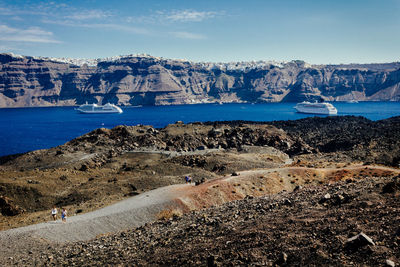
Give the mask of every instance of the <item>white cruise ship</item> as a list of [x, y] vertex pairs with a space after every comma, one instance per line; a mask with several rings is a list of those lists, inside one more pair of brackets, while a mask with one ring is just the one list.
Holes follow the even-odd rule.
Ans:
[[309, 102], [305, 101], [306, 102], [299, 103], [294, 107], [297, 111], [298, 112], [303, 113], [320, 114], [329, 115], [333, 115], [337, 114], [337, 110], [332, 104], [323, 102], [321, 103], [316, 102], [314, 103]]
[[121, 108], [113, 104], [108, 103], [104, 105], [90, 104], [86, 103], [78, 107], [76, 110], [82, 113], [121, 113], [123, 112]]

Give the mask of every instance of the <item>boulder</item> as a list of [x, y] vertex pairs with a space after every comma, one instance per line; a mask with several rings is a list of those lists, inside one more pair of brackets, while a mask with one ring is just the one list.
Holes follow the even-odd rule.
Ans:
[[24, 212], [24, 210], [17, 205], [13, 204], [11, 199], [8, 199], [10, 198], [4, 196], [0, 196], [0, 211], [2, 215], [7, 216], [14, 216]]

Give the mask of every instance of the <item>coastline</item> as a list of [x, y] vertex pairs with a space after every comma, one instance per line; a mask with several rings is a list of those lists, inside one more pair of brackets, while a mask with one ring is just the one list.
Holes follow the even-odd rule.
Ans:
[[[6, 155], [47, 148], [61, 145], [78, 136], [99, 128], [112, 128], [118, 125], [151, 125], [158, 129], [180, 120], [184, 122], [229, 121], [236, 120], [262, 122], [285, 120], [293, 120], [316, 116], [323, 117], [325, 115], [303, 114], [296, 113], [293, 107], [295, 103], [287, 103], [277, 103], [251, 104], [246, 103], [224, 104], [203, 104], [183, 105], [128, 107], [122, 107], [125, 113], [102, 115], [96, 114], [82, 115], [73, 110], [76, 106], [60, 107], [44, 107], [12, 108], [0, 109], [0, 147], [0, 155]], [[400, 102], [361, 102], [357, 104], [352, 104], [338, 101], [335, 105], [338, 109], [338, 116], [362, 116], [374, 121], [400, 115]]]

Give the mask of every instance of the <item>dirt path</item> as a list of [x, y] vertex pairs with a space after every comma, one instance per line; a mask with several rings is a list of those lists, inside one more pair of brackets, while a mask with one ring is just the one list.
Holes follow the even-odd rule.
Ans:
[[94, 238], [99, 235], [139, 226], [155, 220], [157, 215], [161, 210], [169, 208], [176, 205], [173, 201], [177, 194], [177, 189], [183, 189], [194, 185], [179, 184], [181, 185], [173, 185], [156, 189], [130, 198], [90, 213], [69, 217], [67, 223], [63, 223], [59, 220], [52, 222], [47, 222], [9, 230], [0, 232], [0, 247], [4, 249], [8, 244], [16, 242], [23, 243], [18, 240], [27, 238], [42, 239], [63, 243], [66, 242], [88, 240]]
[[[343, 170], [359, 170], [366, 169], [375, 170], [388, 171], [396, 173], [400, 173], [400, 169], [382, 166], [372, 165], [355, 165], [351, 166], [335, 168], [331, 167], [332, 168], [324, 168], [304, 167], [300, 167], [296, 166], [296, 167], [291, 166], [274, 168], [268, 169], [259, 169], [243, 171], [240, 172], [240, 175], [246, 176], [254, 174], [264, 174], [273, 172], [278, 171], [283, 172], [289, 170], [310, 170], [317, 171], [323, 173], [338, 171]], [[236, 178], [233, 176], [228, 178], [227, 179], [227, 180]]]
[[[59, 220], [55, 222], [47, 222], [9, 230], [0, 232], [0, 240], [5, 236], [9, 236], [17, 234], [29, 233], [34, 236], [57, 242], [87, 240], [96, 237], [97, 235], [122, 230], [131, 227], [139, 226], [156, 219], [156, 215], [162, 210], [176, 206], [175, 200], [183, 196], [187, 196], [188, 192], [200, 191], [190, 185], [182, 184], [159, 188], [130, 198], [98, 210], [81, 215], [69, 217], [67, 223], [63, 223]], [[276, 171], [283, 172], [289, 170], [312, 170], [322, 172], [327, 172], [343, 170], [358, 170], [366, 168], [373, 170], [375, 169], [400, 173], [399, 169], [380, 166], [369, 166], [357, 165], [339, 168], [319, 168], [297, 167], [284, 167], [268, 169], [260, 169], [244, 171], [240, 171], [240, 176], [227, 176], [221, 177], [204, 184], [207, 188], [211, 184], [230, 181], [236, 179], [242, 180], [252, 175], [259, 174], [267, 174]]]
[[[283, 172], [297, 170], [309, 170], [328, 173], [343, 170], [360, 170], [364, 169], [388, 171], [395, 173], [400, 173], [400, 169], [378, 166], [366, 166], [359, 165], [340, 168], [323, 168], [289, 167], [242, 171], [239, 176], [224, 176], [195, 187], [194, 184], [182, 184], [163, 187], [138, 195], [101, 209], [81, 215], [69, 217], [67, 223], [63, 223], [59, 220], [55, 222], [47, 222], [0, 232], [0, 258], [8, 257], [18, 252], [25, 252], [39, 250], [41, 246], [49, 246], [53, 242], [62, 243], [89, 240], [101, 235], [133, 228], [155, 220], [160, 211], [168, 209], [181, 208], [199, 208], [221, 204], [230, 200], [241, 199], [247, 194], [252, 194], [250, 186], [241, 193], [236, 185], [242, 180], [242, 188], [245, 183], [243, 181], [249, 180], [253, 177], [266, 177], [276, 171]], [[253, 191], [254, 195], [263, 195], [268, 194], [268, 189], [258, 194]]]

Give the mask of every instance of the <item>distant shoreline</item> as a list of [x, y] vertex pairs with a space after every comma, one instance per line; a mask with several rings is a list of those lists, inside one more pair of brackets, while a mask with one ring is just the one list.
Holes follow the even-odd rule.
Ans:
[[80, 65], [66, 59], [57, 61], [47, 58], [24, 56], [15, 56], [11, 54], [0, 54], [0, 107], [51, 106], [68, 106], [84, 103], [110, 102], [122, 106], [135, 105], [170, 105], [212, 103], [254, 103], [315, 101], [322, 98], [326, 101], [400, 101], [400, 78], [399, 80], [400, 62], [387, 63], [365, 64], [313, 65], [301, 60], [293, 60], [288, 62], [260, 61], [217, 63], [199, 63], [148, 56], [132, 55], [117, 57], [108, 61], [101, 61], [95, 66]]
[[[276, 104], [280, 103], [295, 104], [304, 101], [313, 101], [311, 100], [303, 100], [299, 101], [291, 101], [269, 102], [260, 102], [256, 103], [248, 102], [219, 102], [197, 103], [193, 103], [173, 104], [151, 105], [144, 104], [142, 105], [127, 105], [111, 103], [119, 106], [123, 108], [130, 108], [135, 107], [133, 108], [144, 107], [151, 107], [174, 106], [182, 106], [189, 105], [187, 106], [200, 105], [209, 105], [218, 104], [225, 105], [234, 104], [241, 105], [239, 104], [260, 105]], [[82, 104], [77, 104], [75, 105], [60, 105], [26, 106], [18, 106], [4, 107], [0, 107], [0, 109], [12, 109], [35, 108], [51, 108], [72, 107], [76, 107]], [[400, 101], [386, 100], [388, 101], [382, 100], [356, 100], [360, 103], [400, 103]], [[342, 101], [325, 101], [327, 102], [336, 103], [340, 103], [355, 104], [353, 103], [349, 103], [347, 99]], [[100, 104], [99, 102], [94, 104]]]

